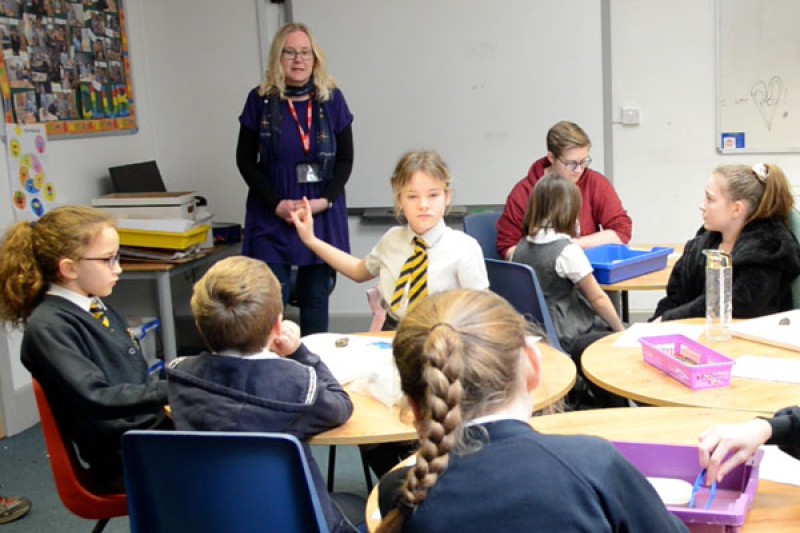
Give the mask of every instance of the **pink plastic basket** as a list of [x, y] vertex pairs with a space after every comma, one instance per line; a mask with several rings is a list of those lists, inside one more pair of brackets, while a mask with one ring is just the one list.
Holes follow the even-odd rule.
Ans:
[[730, 383], [731, 371], [734, 361], [682, 335], [668, 335], [655, 337], [644, 337], [639, 339], [642, 346], [644, 360], [648, 363], [686, 386], [696, 390], [701, 389], [727, 387]]

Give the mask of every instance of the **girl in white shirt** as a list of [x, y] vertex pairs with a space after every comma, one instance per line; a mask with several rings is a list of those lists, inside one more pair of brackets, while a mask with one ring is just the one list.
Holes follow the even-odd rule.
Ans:
[[578, 219], [581, 207], [581, 195], [576, 185], [556, 175], [547, 175], [538, 182], [532, 192], [524, 222], [524, 226], [527, 236], [520, 241], [512, 257], [513, 261], [528, 264], [534, 268], [543, 290], [548, 309], [562, 347], [579, 363], [582, 352], [592, 342], [615, 331], [623, 331], [623, 325], [607, 294], [602, 290], [592, 274], [593, 270], [589, 261], [581, 247], [573, 241], [578, 238]]

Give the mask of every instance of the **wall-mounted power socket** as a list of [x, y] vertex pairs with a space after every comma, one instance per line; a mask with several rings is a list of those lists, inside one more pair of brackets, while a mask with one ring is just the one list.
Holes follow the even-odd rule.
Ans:
[[623, 125], [640, 125], [640, 111], [638, 107], [623, 107], [622, 112], [621, 121]]

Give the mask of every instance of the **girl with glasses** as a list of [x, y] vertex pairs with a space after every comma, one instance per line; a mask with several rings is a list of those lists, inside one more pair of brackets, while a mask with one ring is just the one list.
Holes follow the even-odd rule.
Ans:
[[501, 258], [509, 259], [513, 253], [513, 249], [524, 235], [527, 229], [523, 227], [523, 220], [533, 186], [546, 174], [555, 174], [577, 185], [580, 191], [582, 200], [579, 229], [578, 244], [585, 249], [605, 244], [628, 244], [632, 233], [632, 222], [610, 182], [601, 174], [589, 168], [592, 161], [590, 155], [591, 141], [582, 128], [575, 123], [563, 121], [552, 126], [547, 134], [547, 154], [532, 164], [526, 177], [516, 184], [508, 196], [503, 212], [497, 224], [497, 249]]
[[54, 209], [35, 222], [18, 222], [8, 229], [0, 246], [0, 317], [4, 323], [25, 327], [21, 350], [21, 361], [43, 388], [63, 433], [76, 445], [81, 458], [88, 466], [86, 474], [97, 493], [116, 493], [124, 491], [120, 445], [121, 434], [130, 429], [172, 428], [171, 422], [165, 417], [163, 408], [167, 401], [166, 381], [150, 373], [139, 346], [121, 315], [100, 300], [110, 295], [122, 271], [118, 260], [119, 240], [113, 219], [107, 213], [88, 207], [68, 206]]

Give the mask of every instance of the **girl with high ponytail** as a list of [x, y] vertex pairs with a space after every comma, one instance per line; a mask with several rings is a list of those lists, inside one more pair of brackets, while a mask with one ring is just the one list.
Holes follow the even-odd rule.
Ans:
[[787, 225], [794, 203], [791, 186], [781, 168], [774, 164], [759, 163], [751, 166], [738, 164], [718, 166], [708, 179], [703, 200], [700, 206], [703, 225], [694, 237], [685, 244], [682, 256], [676, 263], [669, 278], [665, 296], [658, 304], [651, 319], [662, 321], [705, 316], [706, 308], [705, 282], [706, 250], [719, 250], [730, 255], [733, 267], [732, 312], [734, 318], [752, 318], [793, 309], [792, 284], [800, 273], [800, 246]]
[[428, 296], [401, 320], [392, 348], [404, 391], [414, 416], [420, 444], [413, 466], [395, 470], [382, 479], [379, 486], [380, 507], [384, 518], [377, 533], [411, 532], [562, 531], [686, 531], [685, 527], [665, 509], [651, 485], [605, 441], [593, 437], [540, 435], [528, 423], [534, 405], [532, 393], [540, 379], [539, 354], [533, 327], [504, 300], [492, 292], [461, 289]]

